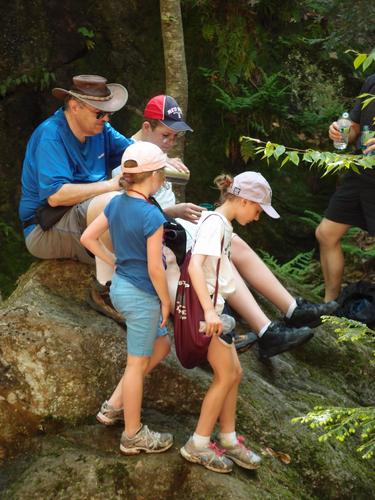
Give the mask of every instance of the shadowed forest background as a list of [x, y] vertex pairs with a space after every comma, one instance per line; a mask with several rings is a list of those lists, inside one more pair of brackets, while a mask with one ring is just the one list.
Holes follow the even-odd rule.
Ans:
[[[315, 245], [313, 228], [300, 219], [306, 209], [321, 215], [338, 179], [335, 175], [321, 179], [321, 172], [302, 165], [281, 168], [275, 163], [268, 164], [252, 156], [246, 164], [241, 155], [239, 137], [245, 135], [301, 148], [332, 149], [327, 137], [328, 124], [352, 104], [366, 75], [353, 69], [353, 55], [344, 53], [348, 48], [367, 53], [375, 46], [374, 5], [367, 1], [305, 0], [280, 2], [276, 0], [182, 0], [181, 5], [189, 86], [187, 120], [195, 132], [186, 136], [185, 161], [192, 173], [186, 192], [186, 200], [198, 203], [216, 200], [217, 192], [211, 188], [213, 177], [223, 171], [235, 174], [246, 169], [260, 170], [271, 183], [274, 193], [274, 205], [283, 217], [279, 222], [263, 220], [240, 233], [256, 248], [261, 248], [284, 263], [300, 252], [312, 249]], [[1, 187], [0, 196], [0, 289], [4, 299], [14, 288], [17, 277], [28, 268], [32, 260], [25, 249], [17, 214], [22, 164], [26, 143], [34, 128], [61, 104], [50, 94], [54, 86], [68, 87], [74, 74], [104, 74], [109, 81], [123, 83], [129, 91], [128, 105], [111, 119], [114, 127], [129, 137], [141, 124], [140, 112], [151, 96], [165, 92], [165, 71], [159, 2], [154, 0], [57, 2], [33, 0], [29, 2], [5, 2], [2, 9], [2, 34], [0, 38], [0, 146], [2, 152], [0, 162]]]

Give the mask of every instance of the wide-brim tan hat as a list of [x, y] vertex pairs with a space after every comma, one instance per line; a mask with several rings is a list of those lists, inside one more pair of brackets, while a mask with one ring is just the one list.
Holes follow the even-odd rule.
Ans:
[[128, 99], [128, 91], [123, 85], [115, 83], [108, 84], [105, 78], [98, 75], [79, 75], [73, 77], [73, 84], [72, 89], [68, 90], [61, 88], [56, 88], [52, 89], [53, 96], [59, 99], [64, 99], [69, 95], [82, 102], [96, 109], [110, 113], [120, 110], [126, 103]]

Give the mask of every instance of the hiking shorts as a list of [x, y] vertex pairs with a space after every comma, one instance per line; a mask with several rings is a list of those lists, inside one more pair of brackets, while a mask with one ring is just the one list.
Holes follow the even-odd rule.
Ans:
[[86, 250], [80, 242], [80, 238], [86, 227], [86, 217], [88, 206], [92, 200], [89, 199], [72, 207], [53, 227], [44, 232], [38, 224], [27, 236], [25, 242], [28, 251], [34, 256], [41, 259], [55, 259], [64, 258], [71, 259], [90, 264], [95, 263], [94, 259]]
[[151, 356], [154, 348], [155, 340], [159, 337], [166, 335], [168, 331], [166, 327], [160, 327], [161, 318], [160, 313], [160, 301], [158, 295], [152, 295], [138, 288], [124, 278], [114, 272], [110, 289], [110, 297], [113, 305], [125, 318], [127, 333], [127, 353], [136, 356]]
[[324, 214], [326, 218], [334, 222], [355, 226], [367, 231], [370, 235], [375, 236], [375, 183], [364, 176], [356, 174], [351, 174], [344, 177], [341, 184], [331, 198], [327, 209]]

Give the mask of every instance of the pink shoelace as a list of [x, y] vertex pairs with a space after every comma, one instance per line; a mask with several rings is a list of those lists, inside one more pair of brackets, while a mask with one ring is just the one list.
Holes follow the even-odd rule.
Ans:
[[219, 448], [217, 444], [214, 442], [210, 442], [208, 446], [209, 448], [213, 450], [215, 454], [219, 457], [223, 456], [225, 454], [225, 450], [221, 448]]
[[245, 437], [241, 435], [238, 435], [237, 438], [238, 444], [243, 447], [245, 447]]

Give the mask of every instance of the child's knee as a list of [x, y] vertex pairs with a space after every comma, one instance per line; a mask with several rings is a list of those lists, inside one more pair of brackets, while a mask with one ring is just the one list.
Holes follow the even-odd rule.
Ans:
[[241, 366], [242, 365], [237, 365], [234, 371], [235, 373], [235, 382], [233, 382], [237, 385], [239, 385], [242, 379], [243, 375], [243, 370]]

